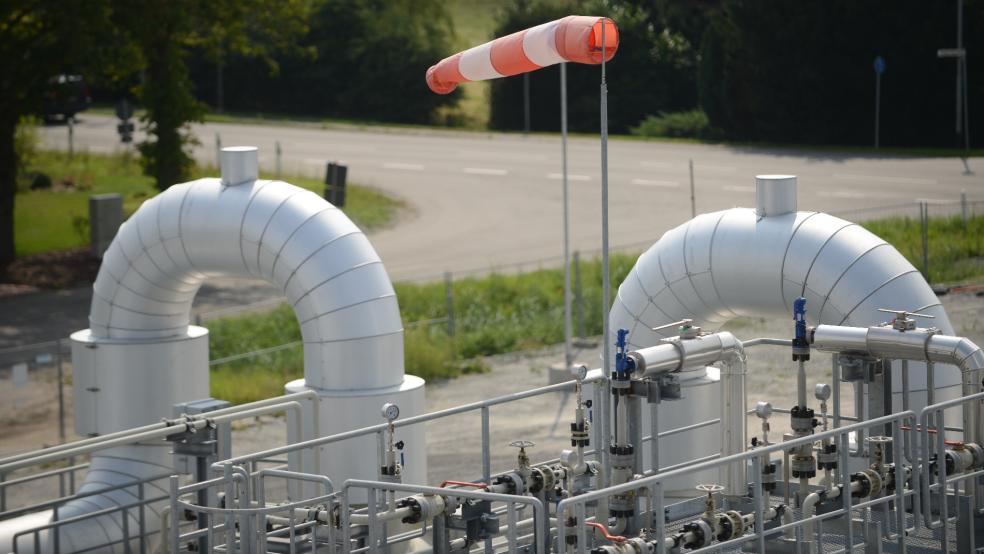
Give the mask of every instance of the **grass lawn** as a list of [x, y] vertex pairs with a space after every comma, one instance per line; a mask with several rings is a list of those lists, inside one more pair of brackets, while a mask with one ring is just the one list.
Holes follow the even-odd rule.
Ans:
[[[447, 315], [444, 283], [395, 283], [405, 327], [405, 366], [407, 372], [429, 379], [453, 377], [464, 372], [485, 370], [478, 357], [555, 344], [563, 341], [563, 270], [556, 268], [515, 275], [492, 275], [454, 281], [455, 336], [450, 339], [443, 318]], [[213, 367], [211, 374], [212, 395], [240, 403], [281, 394], [285, 382], [303, 376], [302, 346], [298, 345], [288, 349]], [[984, 217], [975, 217], [965, 225], [959, 218], [931, 219], [929, 232], [930, 274], [932, 282], [951, 282], [984, 277]], [[212, 359], [223, 357], [300, 340], [299, 328], [290, 306], [282, 306], [271, 312], [209, 321]], [[917, 267], [921, 267], [921, 241], [918, 221], [895, 218], [864, 223], [867, 228], [893, 244]], [[593, 260], [582, 263], [583, 310], [587, 336], [601, 335], [602, 314], [600, 308], [601, 280], [600, 261]], [[613, 293], [635, 263], [637, 255], [613, 254], [611, 260]], [[412, 321], [437, 320], [434, 324], [415, 326]]]
[[[54, 250], [63, 250], [88, 244], [88, 197], [93, 194], [108, 193], [121, 193], [124, 199], [124, 216], [131, 214], [147, 199], [156, 194], [152, 179], [142, 174], [138, 156], [128, 153], [109, 155], [77, 153], [71, 160], [66, 153], [49, 151], [40, 153], [24, 173], [39, 172], [51, 176], [53, 187], [49, 191], [30, 191], [26, 185], [15, 197], [15, 244], [18, 257]], [[344, 212], [362, 229], [367, 231], [389, 225], [406, 205], [401, 201], [364, 186], [349, 185]], [[316, 179], [286, 177], [287, 181], [319, 193], [323, 191], [324, 185]], [[200, 175], [217, 174], [213, 171], [204, 170]]]
[[[984, 216], [970, 217], [965, 225], [960, 216], [945, 218], [930, 218], [927, 235], [928, 239], [928, 280], [932, 283], [956, 283], [984, 276]], [[893, 245], [917, 268], [923, 271], [921, 228], [920, 222], [916, 219], [906, 218], [891, 218], [862, 223], [866, 228]]]

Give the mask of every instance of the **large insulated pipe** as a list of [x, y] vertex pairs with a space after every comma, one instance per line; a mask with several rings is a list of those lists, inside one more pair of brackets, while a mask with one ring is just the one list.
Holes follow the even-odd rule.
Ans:
[[[791, 318], [793, 301], [800, 296], [806, 297], [810, 323], [868, 327], [886, 320], [877, 307], [933, 314], [935, 324], [943, 334], [953, 334], [952, 326], [936, 295], [916, 269], [893, 247], [859, 225], [821, 212], [797, 212], [795, 176], [768, 175], [756, 177], [757, 208], [738, 208], [701, 215], [669, 231], [640, 257], [621, 285], [609, 315], [611, 329], [628, 328], [630, 347], [640, 348], [655, 344], [668, 335], [651, 329], [689, 317], [702, 327], [713, 329], [739, 316]], [[691, 390], [690, 397], [660, 417], [661, 425], [685, 425], [708, 419], [707, 407], [717, 395]], [[678, 463], [710, 454], [705, 438], [673, 437], [659, 450], [668, 457], [661, 464]], [[938, 401], [959, 394], [959, 375], [952, 367], [936, 365], [936, 384]], [[922, 364], [911, 363], [913, 401], [909, 408], [919, 410], [925, 403], [925, 377]]]
[[[746, 371], [743, 344], [731, 332], [723, 331], [689, 338], [677, 338], [667, 339], [657, 345], [630, 352], [626, 355], [634, 362], [636, 374], [652, 378], [674, 372], [693, 370], [703, 370], [710, 365], [720, 363], [724, 366], [720, 372], [721, 396], [718, 403], [721, 407], [721, 435], [719, 439], [721, 458], [745, 452], [745, 381]], [[720, 481], [725, 487], [724, 494], [732, 496], [741, 496], [747, 492], [744, 464], [735, 463], [722, 467], [720, 473]]]
[[[856, 327], [838, 327], [827, 325], [818, 325], [809, 335], [814, 348], [822, 351], [859, 353], [892, 360], [910, 360], [950, 364], [959, 368], [962, 376], [962, 395], [967, 396], [982, 392], [981, 378], [984, 373], [984, 351], [970, 339], [939, 334], [935, 331], [919, 328], [903, 332], [888, 326], [862, 328]], [[981, 401], [976, 401], [965, 406], [963, 422], [964, 440], [984, 444], [984, 424], [981, 420]]]
[[[286, 385], [289, 392], [313, 388], [320, 398], [320, 432], [330, 434], [379, 423], [379, 407], [387, 400], [398, 404], [406, 415], [424, 411], [423, 380], [404, 374], [402, 326], [396, 296], [383, 264], [363, 233], [340, 211], [316, 194], [284, 182], [259, 179], [256, 147], [233, 147], [221, 151], [221, 176], [175, 185], [148, 201], [124, 224], [106, 254], [94, 285], [89, 329], [72, 334], [77, 432], [81, 435], [103, 434], [151, 423], [171, 414], [173, 404], [208, 397], [208, 330], [189, 324], [192, 302], [202, 282], [214, 276], [262, 278], [277, 286], [292, 304], [300, 325], [304, 346], [304, 378]], [[173, 461], [166, 444], [114, 448], [96, 455], [80, 491], [85, 492], [173, 473]], [[375, 443], [371, 437], [342, 443], [321, 454], [321, 469], [335, 481], [376, 478]], [[117, 512], [73, 524], [60, 535], [62, 552], [98, 547], [101, 551], [123, 551], [123, 544], [100, 548], [123, 537], [121, 513]], [[70, 502], [58, 511], [60, 520], [138, 500], [137, 486]], [[404, 430], [408, 478], [419, 483], [426, 479], [424, 427]], [[145, 498], [169, 494], [164, 483], [152, 481], [145, 486]], [[149, 505], [147, 530], [157, 529], [162, 504]], [[131, 535], [138, 531], [137, 510], [129, 510]]]

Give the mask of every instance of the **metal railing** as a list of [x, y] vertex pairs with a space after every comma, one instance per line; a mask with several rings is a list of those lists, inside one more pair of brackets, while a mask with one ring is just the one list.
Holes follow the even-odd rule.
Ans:
[[[903, 460], [900, 438], [912, 424], [916, 416], [911, 410], [898, 413], [842, 427], [726, 457], [699, 463], [626, 483], [564, 499], [557, 506], [557, 514], [571, 514], [576, 524], [571, 527], [564, 525], [558, 527], [557, 551], [561, 554], [568, 552], [567, 535], [577, 536], [575, 552], [584, 554], [591, 543], [588, 539], [587, 522], [591, 521], [587, 514], [588, 503], [605, 499], [618, 494], [638, 494], [649, 499], [652, 507], [648, 513], [647, 527], [655, 529], [657, 552], [663, 553], [668, 531], [664, 515], [667, 506], [663, 486], [670, 480], [691, 475], [699, 471], [717, 469], [736, 463], [750, 465], [754, 527], [751, 533], [696, 549], [687, 552], [718, 552], [754, 542], [758, 553], [768, 552], [765, 540], [770, 537], [791, 532], [796, 535], [797, 543], [807, 540], [816, 540], [821, 547], [824, 540], [823, 521], [870, 508], [887, 509], [890, 503], [900, 506], [904, 505], [905, 498], [917, 495], [915, 490], [897, 487], [895, 493], [852, 504], [850, 493], [842, 494], [843, 502], [839, 509], [778, 525], [766, 530], [764, 518], [767, 507], [767, 500], [762, 491], [762, 457], [807, 445], [826, 438], [835, 440], [838, 447], [840, 468], [848, 468], [849, 448], [852, 433], [869, 428], [885, 429], [886, 423], [892, 428], [892, 454], [894, 460]], [[901, 549], [906, 542], [904, 511], [896, 510], [896, 520], [885, 524], [894, 525], [896, 539]], [[855, 547], [864, 544], [854, 538], [853, 525], [847, 525], [845, 552], [852, 552]], [[843, 491], [851, 491], [851, 473], [845, 470], [841, 472], [841, 486]], [[817, 524], [814, 531], [805, 531], [812, 524]]]

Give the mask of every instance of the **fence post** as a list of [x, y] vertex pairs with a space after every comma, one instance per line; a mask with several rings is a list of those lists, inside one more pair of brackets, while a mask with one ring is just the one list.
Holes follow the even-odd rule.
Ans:
[[921, 226], [922, 258], [923, 271], [926, 281], [930, 281], [928, 259], [928, 203], [924, 202], [920, 202]]
[[275, 169], [275, 177], [277, 180], [281, 179], [282, 167], [282, 149], [279, 140], [275, 142], [275, 152], [276, 156]]
[[221, 162], [220, 164], [221, 156], [222, 144], [220, 135], [217, 131], [215, 134], [216, 166], [217, 170], [221, 168]]
[[966, 225], [968, 221], [968, 207], [966, 191], [962, 189], [960, 203], [961, 201], [961, 215], [963, 224]]
[[56, 341], [56, 359], [57, 369], [58, 391], [58, 415], [59, 437], [62, 444], [66, 442], [65, 418], [64, 395], [64, 385], [63, 360], [61, 338]]
[[690, 190], [691, 196], [692, 218], [696, 218], [695, 188], [694, 177], [693, 162], [692, 157], [689, 161]]
[[576, 314], [577, 328], [577, 337], [584, 338], [585, 334], [584, 319], [582, 300], [582, 291], [580, 265], [580, 256], [579, 251], [574, 251], [573, 256], [574, 284], [574, 305]]
[[455, 356], [454, 342], [455, 328], [454, 310], [453, 287], [453, 277], [451, 271], [446, 271], [444, 276], [446, 299], [447, 323], [447, 335], [449, 339], [449, 346], [452, 360]]

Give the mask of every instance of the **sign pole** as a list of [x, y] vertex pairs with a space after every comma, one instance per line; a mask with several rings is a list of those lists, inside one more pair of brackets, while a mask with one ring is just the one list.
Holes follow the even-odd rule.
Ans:
[[883, 57], [877, 56], [874, 61], [874, 69], [876, 78], [875, 97], [875, 115], [874, 138], [874, 148], [877, 149], [880, 147], [880, 87], [881, 76], [884, 72], [886, 68], [886, 63]]

